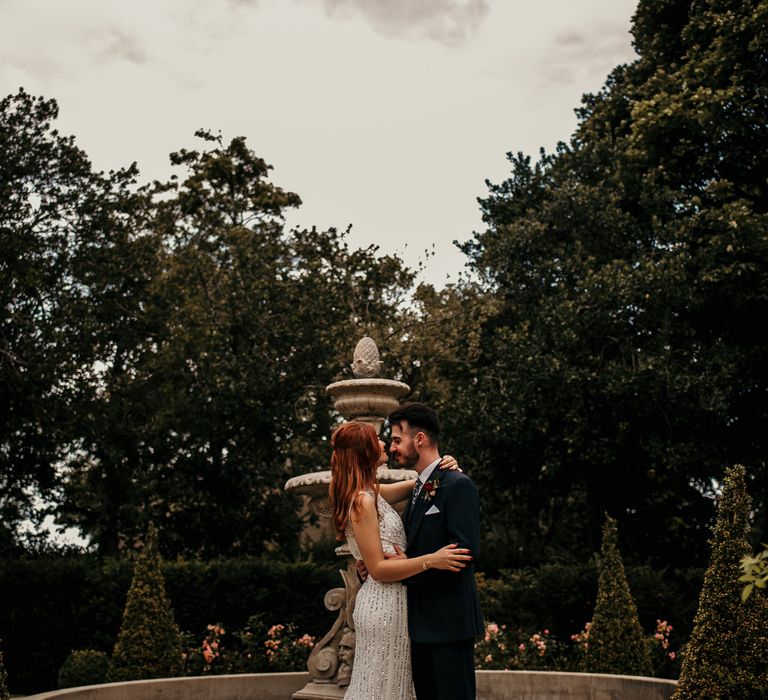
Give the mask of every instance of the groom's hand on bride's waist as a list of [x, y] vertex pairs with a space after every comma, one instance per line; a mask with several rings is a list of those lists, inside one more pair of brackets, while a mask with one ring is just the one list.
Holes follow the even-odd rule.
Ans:
[[356, 560], [357, 575], [361, 583], [365, 582], [368, 576], [368, 571], [362, 559], [358, 559], [360, 560]]

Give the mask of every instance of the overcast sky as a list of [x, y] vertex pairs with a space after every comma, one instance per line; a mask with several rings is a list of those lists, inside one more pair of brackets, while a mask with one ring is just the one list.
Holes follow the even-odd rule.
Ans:
[[353, 227], [352, 244], [375, 244], [414, 265], [434, 246], [424, 278], [440, 285], [463, 269], [464, 257], [452, 244], [453, 239], [465, 240], [482, 227], [476, 197], [486, 194], [485, 180], [501, 181], [508, 172], [505, 153], [523, 151], [532, 155], [569, 137], [576, 123], [573, 112], [584, 92], [597, 91], [613, 66], [634, 59], [629, 28], [637, 0], [55, 0], [0, 0], [0, 92], [8, 95], [22, 86], [29, 92], [58, 99], [60, 109], [59, 130], [75, 135], [98, 169], [111, 169], [137, 161], [145, 180], [168, 177], [168, 153], [193, 143], [196, 128], [220, 129], [225, 139], [244, 134], [252, 150], [274, 166], [273, 182], [302, 196], [304, 206], [287, 218], [289, 226]]

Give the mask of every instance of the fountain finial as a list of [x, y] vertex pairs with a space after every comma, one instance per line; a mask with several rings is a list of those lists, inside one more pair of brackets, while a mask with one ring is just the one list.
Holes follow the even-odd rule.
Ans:
[[352, 368], [355, 378], [374, 378], [379, 376], [383, 363], [380, 358], [379, 350], [374, 340], [368, 336], [363, 336], [357, 344], [354, 350]]

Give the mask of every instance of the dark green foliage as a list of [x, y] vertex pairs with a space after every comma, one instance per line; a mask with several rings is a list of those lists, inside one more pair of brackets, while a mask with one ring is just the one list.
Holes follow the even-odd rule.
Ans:
[[103, 556], [130, 550], [152, 520], [162, 529], [163, 554], [208, 558], [275, 551], [296, 555], [302, 522], [296, 513], [296, 500], [281, 488], [287, 477], [327, 465], [327, 441], [334, 419], [323, 387], [347, 372], [355, 342], [366, 332], [383, 341], [400, 326], [400, 310], [415, 275], [396, 257], [379, 254], [377, 248], [351, 249], [341, 231], [284, 231], [283, 211], [300, 204], [300, 198], [269, 181], [270, 167], [238, 137], [229, 141], [200, 130], [201, 150], [182, 149], [170, 157], [181, 172], [167, 183], [140, 187], [136, 166], [104, 175], [93, 173], [86, 155], [53, 128], [59, 111], [55, 101], [31, 97], [22, 91], [0, 101], [0, 324], [3, 328], [0, 367], [0, 549], [11, 554], [19, 549], [18, 524], [47, 515], [33, 506], [47, 498], [60, 524], [78, 527]]
[[676, 700], [706, 698], [721, 698], [730, 700], [764, 697], [768, 683], [768, 605], [763, 595], [751, 595], [745, 602], [741, 602], [742, 584], [738, 581], [740, 574], [739, 561], [752, 550], [747, 539], [752, 502], [746, 490], [745, 470], [742, 466], [734, 466], [727, 471], [718, 505], [718, 516], [711, 542], [712, 547], [710, 563], [706, 573], [690, 641], [684, 653], [680, 679], [674, 696]]
[[[722, 3], [650, 0], [639, 4], [633, 25], [639, 60], [614, 69], [600, 93], [585, 96], [573, 138], [537, 160], [510, 153], [510, 178], [491, 187], [481, 206], [487, 227], [463, 247], [478, 278], [441, 292], [420, 291], [424, 324], [415, 328], [411, 342], [423, 344], [417, 394], [442, 408], [447, 447], [479, 484], [485, 512], [495, 514], [488, 528], [489, 555], [497, 568], [519, 567], [567, 556], [585, 557], [598, 548], [603, 512], [617, 514], [628, 561], [688, 567], [705, 566], [707, 529], [714, 517], [713, 483], [726, 464], [741, 460], [755, 485], [757, 526], [765, 531], [768, 481], [767, 325], [756, 320], [768, 317], [768, 83], [767, 4], [750, 0]], [[432, 342], [438, 328], [441, 348]]]
[[589, 644], [585, 661], [585, 670], [589, 672], [647, 676], [652, 675], [652, 667], [648, 649], [638, 617], [637, 607], [630, 591], [618, 546], [616, 521], [606, 515], [599, 565], [598, 593], [589, 636]]
[[0, 650], [0, 700], [9, 700], [10, 696], [9, 695], [7, 684], [7, 673], [5, 669], [3, 653]]
[[100, 684], [105, 682], [109, 665], [109, 657], [105, 652], [89, 649], [75, 650], [67, 657], [58, 674], [58, 688], [64, 688]]
[[[0, 599], [12, 604], [0, 606], [0, 629], [8, 630], [4, 644], [9, 660], [10, 686], [15, 693], [31, 694], [56, 687], [57, 672], [72, 648], [87, 646], [110, 653], [116, 640], [131, 579], [131, 566], [128, 560], [100, 560], [93, 556], [71, 554], [66, 556], [45, 556], [12, 560], [0, 558]], [[227, 630], [243, 630], [252, 614], [261, 612], [267, 625], [292, 623], [301, 631], [317, 636], [327, 632], [335, 616], [323, 607], [325, 591], [340, 585], [337, 562], [320, 565], [310, 562], [291, 563], [264, 558], [244, 557], [236, 559], [217, 559], [209, 562], [193, 561], [165, 562], [162, 568], [169, 600], [173, 601], [174, 616], [180, 628], [189, 632], [200, 642], [209, 622], [220, 621]]]
[[183, 667], [181, 634], [173, 616], [169, 600], [166, 595], [164, 579], [160, 567], [160, 558], [154, 546], [154, 535], [152, 541], [137, 558], [134, 567], [133, 579], [128, 593], [121, 627], [109, 666], [108, 679], [110, 682], [171, 677], [180, 675]]
[[94, 360], [108, 359], [104, 349], [115, 346], [133, 325], [137, 291], [152, 268], [153, 252], [142, 227], [144, 197], [134, 191], [135, 167], [106, 174], [93, 173], [87, 155], [76, 146], [74, 138], [61, 135], [53, 127], [59, 111], [55, 101], [33, 97], [22, 91], [0, 100], [0, 328], [0, 515], [0, 547], [13, 548], [17, 525], [29, 518], [36, 522], [47, 514], [33, 508], [34, 499], [54, 497], [58, 483], [55, 464], [77, 450], [69, 448], [78, 437], [77, 427], [93, 390]]
[[87, 408], [93, 418], [84, 443], [92, 448], [79, 459], [70, 461], [60, 521], [75, 524], [91, 535], [101, 552], [113, 552], [131, 543], [150, 517], [161, 527], [163, 554], [212, 558], [219, 555], [259, 554], [279, 550], [287, 556], [298, 553], [299, 520], [296, 499], [281, 488], [289, 476], [327, 465], [327, 441], [334, 419], [323, 387], [348, 368], [354, 346], [364, 331], [382, 337], [398, 319], [398, 307], [414, 277], [397, 258], [379, 255], [375, 247], [359, 250], [350, 249], [341, 231], [284, 231], [282, 213], [300, 204], [300, 198], [269, 181], [270, 166], [249, 149], [241, 136], [228, 142], [201, 130], [202, 150], [181, 150], [170, 157], [180, 176], [152, 190], [149, 227], [162, 246], [149, 284], [137, 293], [146, 334], [127, 338], [123, 363], [104, 377], [108, 387]]
[[[572, 635], [580, 632], [593, 615], [597, 594], [598, 567], [595, 561], [580, 563], [553, 563], [513, 570], [503, 570], [496, 578], [482, 577], [479, 586], [482, 609], [487, 620], [506, 625], [509, 630], [522, 630], [529, 635], [547, 629], [559, 640], [567, 643]], [[644, 629], [653, 630], [658, 619], [668, 620], [674, 628], [671, 640], [674, 649], [678, 649], [689, 637], [703, 574], [703, 570], [654, 570], [647, 566], [628, 566], [625, 572], [637, 604], [639, 618]]]
[[481, 577], [479, 584], [482, 611], [487, 620], [506, 625], [510, 629], [520, 629], [532, 633], [548, 628], [562, 640], [582, 629], [584, 625], [591, 617], [597, 590], [597, 571], [594, 563], [575, 564], [550, 564], [513, 570], [502, 570], [497, 578]]
[[315, 640], [310, 634], [302, 633], [291, 623], [264, 624], [264, 614], [256, 614], [249, 618], [245, 627], [241, 629], [229, 630], [218, 624], [209, 624], [202, 638], [189, 634], [185, 635], [185, 675], [214, 675], [242, 673], [305, 671], [308, 657]]

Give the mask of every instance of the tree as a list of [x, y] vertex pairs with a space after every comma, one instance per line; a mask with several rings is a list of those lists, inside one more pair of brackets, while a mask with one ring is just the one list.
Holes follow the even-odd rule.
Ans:
[[[144, 199], [132, 190], [136, 173], [133, 167], [105, 174], [93, 172], [87, 156], [75, 144], [74, 138], [62, 136], [52, 126], [59, 113], [56, 101], [33, 97], [22, 90], [0, 101], [0, 329], [0, 512], [7, 547], [17, 540], [17, 525], [26, 520], [39, 521], [47, 511], [36, 507], [36, 500], [52, 499], [59, 484], [56, 464], [79, 446], [78, 406], [92, 394], [98, 383], [93, 363], [102, 358], [98, 348], [116, 343], [123, 327], [122, 317], [132, 312], [123, 306], [126, 292], [141, 265], [131, 265], [130, 246], [144, 246], [136, 220]], [[122, 274], [111, 276], [117, 267]]]
[[151, 281], [136, 295], [141, 307], [137, 334], [125, 349], [121, 366], [109, 360], [102, 390], [92, 403], [89, 447], [69, 464], [63, 522], [75, 523], [93, 535], [101, 551], [116, 551], [141, 533], [148, 519], [160, 524], [164, 553], [212, 557], [221, 554], [259, 553], [278, 546], [289, 555], [301, 526], [293, 499], [281, 487], [293, 470], [310, 471], [325, 467], [328, 457], [325, 445], [334, 420], [324, 393], [325, 384], [344, 373], [358, 338], [368, 332], [380, 338], [390, 332], [414, 275], [397, 258], [379, 255], [375, 247], [352, 251], [338, 230], [284, 231], [282, 211], [300, 204], [299, 198], [268, 181], [269, 166], [248, 148], [242, 137], [225, 144], [219, 136], [199, 131], [205, 150], [181, 150], [171, 156], [172, 163], [184, 169], [183, 177], [155, 187], [149, 228], [161, 243], [157, 263], [146, 266]]
[[156, 531], [152, 528], [145, 548], [136, 559], [132, 582], [128, 593], [121, 627], [110, 662], [106, 679], [110, 682], [179, 676], [183, 667], [181, 633], [174, 620], [169, 600], [166, 595], [164, 579], [160, 567], [160, 559], [156, 545]]
[[616, 521], [606, 514], [599, 566], [599, 577], [597, 601], [589, 633], [589, 643], [585, 660], [587, 672], [650, 676], [653, 672], [649, 653], [638, 618], [637, 608], [630, 591], [617, 541], [618, 537]]
[[768, 314], [768, 193], [764, 175], [768, 150], [768, 113], [764, 3], [746, 1], [722, 3], [640, 2], [632, 24], [638, 60], [614, 69], [600, 93], [584, 96], [577, 129], [569, 141], [535, 162], [521, 154], [509, 156], [513, 173], [480, 201], [487, 228], [464, 245], [489, 310], [478, 331], [474, 367], [452, 376], [453, 403], [463, 410], [446, 416], [450, 433], [465, 432], [459, 455], [466, 464], [483, 464], [477, 476], [486, 509], [500, 514], [497, 526], [511, 531], [507, 564], [535, 562], [556, 554], [581, 556], [596, 548], [603, 511], [615, 513], [630, 553], [640, 561], [693, 565], [702, 563], [706, 528], [713, 517], [713, 485], [725, 464], [740, 460], [757, 486], [759, 521], [765, 523], [764, 493], [768, 492], [765, 392], [768, 388], [765, 363], [768, 335], [758, 320]]
[[293, 500], [281, 488], [293, 469], [311, 471], [327, 464], [324, 445], [334, 421], [323, 389], [329, 381], [344, 376], [346, 363], [359, 336], [398, 337], [399, 315], [414, 276], [397, 257], [382, 256], [374, 246], [354, 251], [339, 230], [284, 231], [281, 213], [301, 200], [268, 181], [269, 166], [248, 148], [242, 136], [224, 144], [221, 138], [200, 130], [204, 150], [181, 150], [170, 158], [185, 174], [166, 183], [140, 187], [136, 165], [106, 174], [94, 173], [86, 155], [52, 127], [59, 113], [55, 102], [21, 92], [0, 102], [0, 230], [3, 309], [0, 319], [0, 388], [3, 412], [0, 430], [0, 546], [9, 551], [18, 545], [17, 524], [55, 511], [59, 525], [78, 527], [103, 555], [123, 551], [143, 534], [150, 519], [162, 524], [163, 546], [170, 554], [258, 553], [279, 543], [289, 553], [300, 525]]
[[752, 596], [742, 603], [741, 598], [742, 587], [739, 581], [739, 560], [751, 550], [748, 540], [751, 500], [747, 492], [744, 466], [737, 465], [727, 470], [718, 504], [718, 515], [711, 541], [711, 557], [705, 576], [691, 638], [684, 652], [680, 678], [673, 698], [679, 700], [704, 697], [751, 698], [763, 696], [768, 682], [768, 669], [765, 664], [768, 654], [768, 604], [763, 596]]

